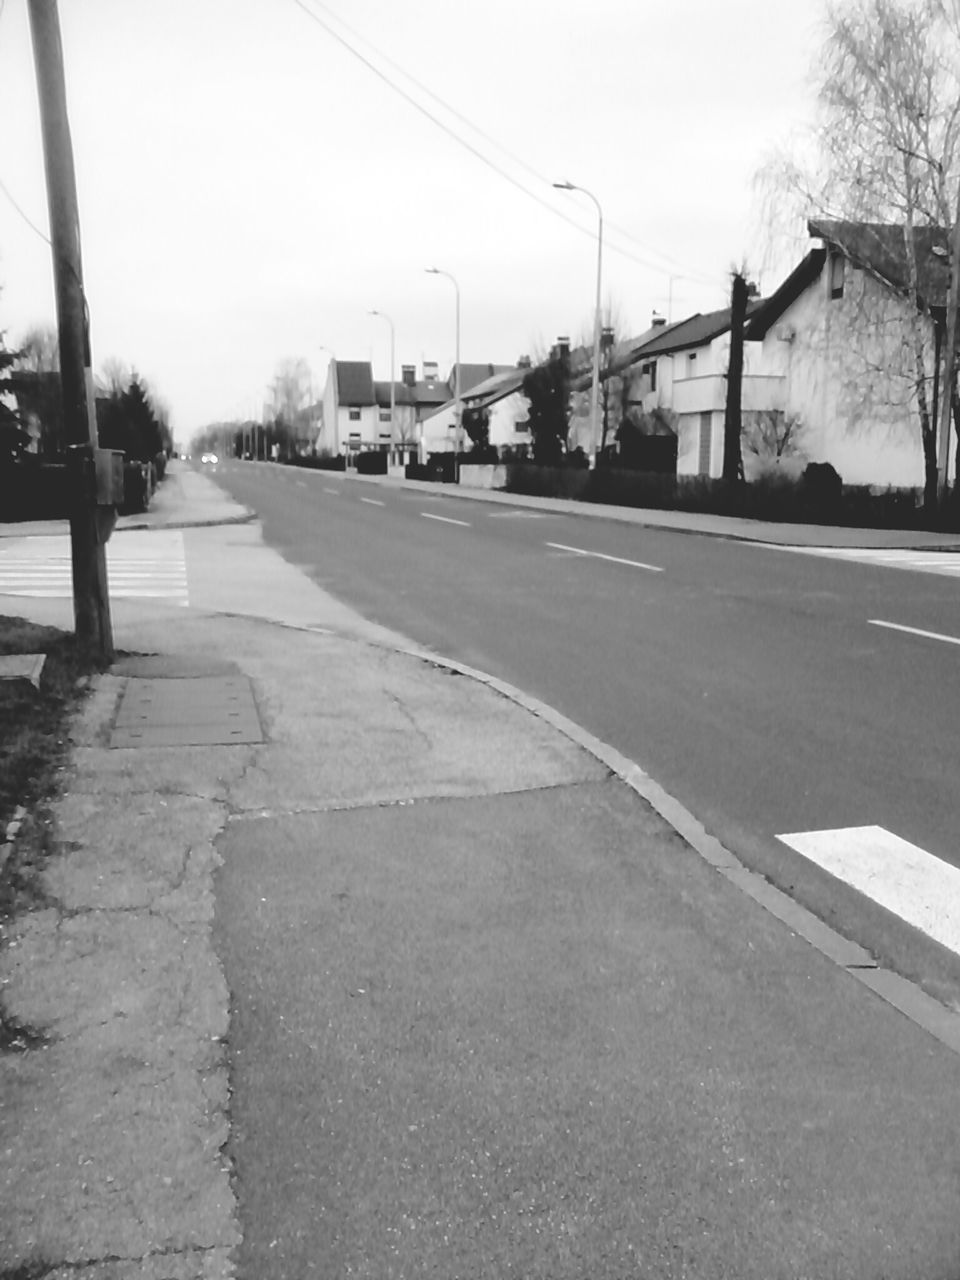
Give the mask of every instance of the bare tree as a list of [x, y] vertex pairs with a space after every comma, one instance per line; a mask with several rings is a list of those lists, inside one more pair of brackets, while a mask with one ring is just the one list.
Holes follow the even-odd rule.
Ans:
[[102, 362], [97, 380], [98, 388], [102, 394], [116, 398], [120, 397], [128, 388], [134, 376], [134, 371], [131, 365], [117, 357], [110, 357]]
[[23, 336], [19, 345], [18, 360], [18, 368], [33, 373], [50, 373], [59, 371], [59, 350], [57, 330], [53, 325], [38, 324], [31, 327]]
[[[942, 317], [934, 315], [926, 290], [929, 266], [918, 257], [919, 228], [951, 229], [960, 217], [957, 200], [960, 171], [960, 0], [836, 0], [828, 7], [828, 37], [817, 61], [818, 118], [805, 155], [776, 158], [764, 171], [765, 188], [798, 197], [805, 213], [858, 222], [866, 235], [871, 223], [901, 226], [906, 277], [901, 295], [904, 306], [889, 305], [869, 281], [859, 289], [860, 320], [882, 337], [879, 346], [866, 344], [862, 353], [865, 374], [871, 361], [887, 376], [894, 400], [898, 381], [917, 410], [924, 460], [926, 502], [934, 504], [937, 486], [937, 427], [930, 402], [937, 345], [943, 348], [942, 386], [952, 386], [955, 355], [953, 345], [935, 338]], [[943, 247], [951, 275], [959, 270], [952, 236]]]

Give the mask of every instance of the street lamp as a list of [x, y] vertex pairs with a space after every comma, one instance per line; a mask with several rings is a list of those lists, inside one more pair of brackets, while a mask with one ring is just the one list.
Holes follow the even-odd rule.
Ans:
[[599, 200], [587, 189], [567, 181], [552, 183], [555, 188], [570, 191], [579, 191], [590, 198], [596, 207], [598, 216], [597, 251], [597, 268], [594, 331], [593, 368], [591, 395], [591, 428], [595, 460], [600, 440], [599, 403], [599, 383], [601, 332], [601, 292], [602, 270], [603, 216]]
[[462, 452], [462, 419], [461, 396], [460, 359], [460, 293], [458, 284], [454, 276], [449, 272], [434, 267], [425, 269], [427, 273], [445, 276], [453, 283], [456, 297], [455, 375], [455, 445], [456, 449], [455, 468], [455, 476], [459, 483], [459, 457]]
[[390, 328], [390, 412], [391, 434], [392, 441], [396, 438], [395, 409], [395, 385], [394, 381], [395, 359], [395, 331], [392, 319], [384, 313], [376, 309], [369, 311], [369, 315], [378, 316], [386, 320]]

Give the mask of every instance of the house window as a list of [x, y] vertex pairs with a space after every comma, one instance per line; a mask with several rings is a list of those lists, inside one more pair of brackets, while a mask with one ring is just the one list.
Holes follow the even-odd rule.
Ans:
[[381, 410], [379, 413], [379, 422], [391, 422], [391, 414], [389, 410]]
[[514, 431], [517, 433], [523, 433], [525, 434], [529, 432], [529, 423], [528, 419], [523, 421], [516, 421], [514, 425]]
[[361, 412], [359, 408], [350, 408], [348, 412], [349, 421], [360, 421], [361, 417]]
[[845, 270], [845, 259], [842, 254], [832, 254], [830, 261], [830, 299], [838, 299], [843, 297]]
[[690, 352], [687, 357], [687, 365], [686, 369], [687, 377], [693, 377], [696, 373], [696, 368], [697, 352]]
[[648, 378], [649, 382], [649, 390], [654, 393], [657, 388], [657, 363], [654, 361], [643, 365], [641, 370], [642, 374]]

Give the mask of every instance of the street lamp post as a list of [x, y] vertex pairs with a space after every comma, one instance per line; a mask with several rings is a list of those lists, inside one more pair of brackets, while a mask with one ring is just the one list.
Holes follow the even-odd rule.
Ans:
[[599, 404], [599, 384], [601, 333], [601, 293], [602, 271], [603, 217], [600, 201], [587, 189], [567, 181], [553, 183], [554, 188], [572, 191], [579, 191], [590, 198], [596, 207], [598, 216], [596, 291], [595, 305], [593, 367], [591, 395], [591, 427], [594, 461], [599, 447], [600, 437]]
[[462, 450], [462, 417], [461, 394], [460, 361], [460, 293], [458, 284], [454, 276], [449, 272], [434, 267], [425, 269], [427, 273], [441, 275], [449, 279], [454, 285], [456, 299], [455, 342], [455, 376], [454, 380], [455, 412], [455, 478], [459, 484], [459, 461]]
[[395, 411], [395, 384], [394, 380], [395, 362], [395, 329], [392, 319], [384, 313], [374, 309], [369, 314], [380, 317], [387, 321], [390, 328], [390, 409], [391, 439], [394, 443], [396, 436]]

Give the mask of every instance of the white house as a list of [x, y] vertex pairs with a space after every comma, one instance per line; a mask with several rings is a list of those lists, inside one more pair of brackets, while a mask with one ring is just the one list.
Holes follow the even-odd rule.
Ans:
[[[487, 410], [490, 443], [497, 446], [527, 444], [531, 441], [528, 423], [529, 403], [521, 388], [522, 382], [529, 369], [529, 364], [496, 372], [471, 386], [461, 397], [463, 409]], [[456, 446], [455, 430], [456, 426], [455, 400], [449, 399], [424, 421], [427, 452], [440, 452], [453, 450]], [[468, 450], [471, 443], [464, 432], [463, 447]]]
[[796, 442], [803, 459], [830, 462], [848, 484], [923, 486], [924, 460], [920, 426], [920, 398], [924, 398], [934, 429], [939, 411], [939, 367], [949, 275], [945, 232], [933, 227], [914, 229], [917, 294], [911, 289], [905, 228], [894, 225], [824, 221], [808, 223], [811, 235], [821, 241], [753, 315], [746, 328], [747, 351], [756, 350], [762, 367], [782, 380], [781, 409], [797, 426]]
[[[671, 325], [658, 325], [652, 336], [645, 336], [610, 366], [610, 376], [626, 374], [628, 367], [636, 369], [630, 392], [630, 401], [648, 415], [658, 408], [672, 421], [678, 437], [677, 474], [722, 475], [723, 455], [723, 430], [730, 343], [730, 308], [703, 314], [699, 313]], [[781, 408], [782, 378], [766, 371], [760, 351], [749, 348], [745, 350], [741, 405], [745, 414]], [[761, 305], [755, 300], [748, 305], [748, 316]]]

